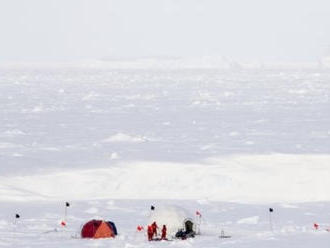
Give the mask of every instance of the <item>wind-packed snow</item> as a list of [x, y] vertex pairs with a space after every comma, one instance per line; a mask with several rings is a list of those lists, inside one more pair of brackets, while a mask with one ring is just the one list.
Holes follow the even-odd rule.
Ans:
[[[189, 247], [327, 247], [330, 242], [330, 200], [330, 82], [330, 71], [322, 69], [285, 69], [222, 67], [145, 67], [102, 62], [93, 65], [21, 66], [1, 66], [0, 72], [0, 247], [7, 247]], [[187, 241], [154, 242], [148, 243], [144, 234], [136, 232], [136, 225], [147, 225], [150, 205], [161, 205], [166, 203], [177, 205], [194, 214], [197, 209], [202, 213], [201, 235]], [[120, 234], [115, 240], [83, 240], [76, 238], [82, 223], [96, 217], [114, 220]], [[67, 220], [68, 226], [64, 228], [59, 224], [63, 217], [65, 200], [71, 203]], [[274, 208], [272, 229], [269, 222], [269, 207]], [[221, 230], [233, 237], [220, 240]], [[313, 230], [313, 223], [320, 223], [320, 230]], [[15, 224], [14, 215], [19, 212], [21, 217]]]
[[330, 155], [251, 155], [237, 156], [232, 155], [221, 159], [211, 159], [199, 164], [186, 163], [153, 162], [129, 161], [123, 162], [121, 157], [117, 159], [108, 168], [70, 169], [64, 169], [60, 171], [34, 174], [22, 176], [0, 176], [0, 200], [13, 200], [17, 201], [32, 200], [57, 200], [72, 199], [76, 200], [89, 199], [168, 199], [206, 199], [216, 201], [252, 202], [256, 203], [285, 202], [329, 201], [330, 173], [329, 165]]

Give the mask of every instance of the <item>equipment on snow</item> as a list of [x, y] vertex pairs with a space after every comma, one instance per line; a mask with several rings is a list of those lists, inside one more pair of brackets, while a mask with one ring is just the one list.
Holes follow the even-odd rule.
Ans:
[[224, 230], [221, 230], [221, 234], [220, 234], [219, 238], [223, 239], [226, 238], [231, 238], [231, 236], [227, 235], [226, 236]]
[[195, 232], [193, 231], [187, 231], [179, 230], [175, 235], [176, 238], [180, 238], [180, 239], [184, 240], [188, 238], [194, 238], [195, 236]]

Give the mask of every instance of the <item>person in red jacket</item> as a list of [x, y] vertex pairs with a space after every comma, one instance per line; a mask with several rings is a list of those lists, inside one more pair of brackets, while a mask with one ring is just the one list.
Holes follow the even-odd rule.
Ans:
[[156, 239], [157, 237], [157, 231], [158, 227], [156, 223], [157, 222], [153, 222], [152, 224], [153, 236], [155, 236]]
[[148, 239], [150, 242], [152, 240], [153, 236], [153, 230], [152, 226], [148, 225], [147, 231]]
[[162, 240], [167, 240], [166, 235], [167, 230], [166, 225], [163, 225], [161, 237]]

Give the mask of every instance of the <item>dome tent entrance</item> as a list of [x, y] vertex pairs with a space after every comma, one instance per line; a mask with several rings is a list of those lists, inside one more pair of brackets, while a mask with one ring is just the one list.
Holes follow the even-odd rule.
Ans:
[[190, 232], [194, 231], [194, 224], [191, 220], [187, 219], [188, 220], [185, 220], [184, 224], [185, 226], [185, 230], [183, 231]]

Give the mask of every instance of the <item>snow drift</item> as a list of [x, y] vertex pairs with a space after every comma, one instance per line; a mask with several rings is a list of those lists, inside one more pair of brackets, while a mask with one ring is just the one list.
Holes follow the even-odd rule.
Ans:
[[200, 164], [169, 163], [153, 162], [131, 162], [119, 163], [108, 168], [103, 168], [79, 170], [69, 170], [47, 174], [11, 177], [0, 177], [0, 184], [1, 200], [72, 199], [80, 200], [87, 199], [107, 198], [118, 199], [204, 199], [218, 201], [251, 202], [290, 202], [323, 201], [330, 200], [328, 192], [330, 185], [329, 155], [288, 155], [276, 154], [274, 155], [258, 155], [232, 156], [210, 159]]

